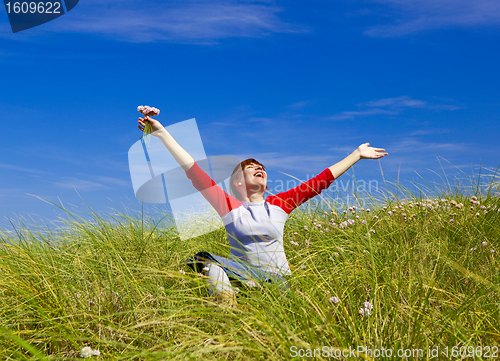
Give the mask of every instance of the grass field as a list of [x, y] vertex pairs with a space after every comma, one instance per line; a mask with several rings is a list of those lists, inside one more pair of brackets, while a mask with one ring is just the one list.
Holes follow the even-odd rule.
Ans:
[[[79, 360], [84, 346], [100, 352], [89, 358], [107, 360], [246, 360], [335, 359], [342, 351], [353, 359], [471, 359], [489, 359], [500, 356], [500, 202], [496, 185], [492, 182], [486, 190], [451, 187], [433, 197], [400, 196], [368, 209], [358, 207], [317, 208], [307, 211], [293, 211], [285, 227], [285, 249], [293, 274], [288, 279], [291, 289], [284, 294], [274, 285], [239, 290], [237, 309], [215, 304], [206, 291], [203, 275], [193, 273], [184, 261], [202, 249], [223, 256], [229, 256], [227, 237], [223, 229], [182, 242], [173, 229], [164, 229], [161, 216], [122, 211], [105, 216], [94, 214], [91, 221], [69, 214], [64, 226], [55, 231], [18, 226], [15, 233], [2, 232], [0, 248], [0, 360]], [[348, 353], [349, 349], [359, 351], [361, 347], [370, 348], [371, 352]]]

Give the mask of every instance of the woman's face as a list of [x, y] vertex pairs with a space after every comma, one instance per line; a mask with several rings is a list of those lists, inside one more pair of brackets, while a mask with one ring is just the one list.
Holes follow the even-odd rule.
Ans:
[[[246, 189], [252, 192], [258, 192], [262, 191], [262, 192], [266, 189], [267, 179], [267, 173], [263, 170], [262, 166], [254, 163], [245, 166], [243, 172], [244, 182], [246, 186]], [[242, 179], [240, 176], [236, 184], [241, 183]]]

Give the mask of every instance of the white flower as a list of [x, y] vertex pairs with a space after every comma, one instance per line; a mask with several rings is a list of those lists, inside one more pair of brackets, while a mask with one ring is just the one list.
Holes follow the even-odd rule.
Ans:
[[206, 267], [203, 268], [203, 272], [204, 272], [208, 273], [210, 269], [207, 265]]
[[338, 297], [334, 296], [335, 297], [331, 297], [329, 300], [333, 303], [336, 304], [340, 302], [340, 301]]
[[83, 348], [80, 353], [80, 357], [84, 358], [88, 358], [92, 356], [93, 354], [93, 350], [91, 349], [92, 348], [87, 346]]
[[362, 316], [367, 317], [370, 315], [370, 310], [374, 309], [373, 308], [373, 305], [369, 302], [365, 302], [363, 308], [362, 306], [358, 312], [358, 314]]
[[184, 275], [185, 275], [185, 271], [181, 269], [180, 271], [179, 269], [179, 273], [183, 274]]
[[250, 279], [247, 283], [247, 286], [250, 287], [257, 287], [257, 285], [255, 281], [251, 280]]
[[100, 351], [96, 349], [97, 350], [93, 350], [92, 355], [95, 356], [100, 356]]
[[361, 316], [368, 317], [370, 314], [370, 310], [365, 308], [360, 308], [359, 312], [358, 312]]

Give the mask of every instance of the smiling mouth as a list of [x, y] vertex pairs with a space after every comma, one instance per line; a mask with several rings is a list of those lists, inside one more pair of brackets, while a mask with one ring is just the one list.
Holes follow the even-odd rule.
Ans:
[[255, 177], [259, 177], [264, 178], [264, 176], [262, 172], [259, 172], [254, 175]]

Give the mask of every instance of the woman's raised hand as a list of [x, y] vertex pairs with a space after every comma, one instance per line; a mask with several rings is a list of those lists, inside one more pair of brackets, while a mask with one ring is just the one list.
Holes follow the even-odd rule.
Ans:
[[358, 150], [360, 157], [360, 159], [379, 159], [389, 154], [384, 150], [386, 149], [370, 147], [370, 143], [366, 143], [361, 145], [360, 145], [357, 150]]
[[164, 129], [163, 125], [158, 121], [148, 116], [144, 118], [139, 117], [138, 120], [139, 118], [138, 124], [139, 122], [138, 128], [143, 132], [146, 124], [146, 122], [150, 122], [152, 129], [151, 128], [151, 133], [154, 137], [155, 136], [160, 132], [157, 131], [160, 131]]

